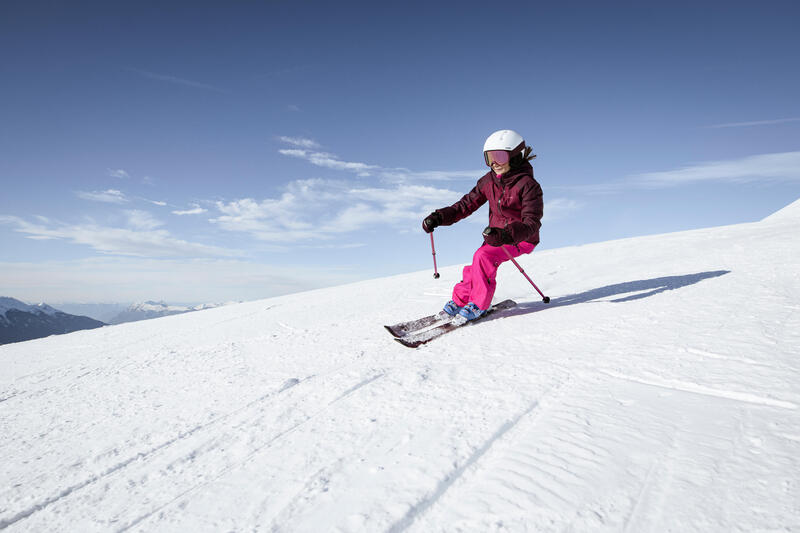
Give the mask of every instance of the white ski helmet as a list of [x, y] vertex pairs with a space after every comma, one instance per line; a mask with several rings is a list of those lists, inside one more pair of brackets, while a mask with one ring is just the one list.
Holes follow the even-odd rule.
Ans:
[[512, 152], [512, 156], [522, 151], [525, 146], [525, 142], [522, 136], [518, 133], [512, 130], [500, 130], [491, 134], [486, 140], [484, 146], [483, 151], [500, 150]]

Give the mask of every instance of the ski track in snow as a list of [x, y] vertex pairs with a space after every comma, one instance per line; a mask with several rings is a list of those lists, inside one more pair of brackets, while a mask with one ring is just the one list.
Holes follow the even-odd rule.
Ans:
[[718, 390], [703, 386], [696, 383], [673, 380], [659, 380], [634, 377], [607, 371], [603, 371], [606, 375], [620, 379], [667, 389], [672, 390], [729, 399], [744, 402], [787, 409], [796, 409], [797, 405], [791, 402], [768, 398], [744, 392], [736, 391]]
[[[764, 222], [632, 239], [540, 252], [522, 258], [526, 270], [553, 299], [546, 307], [514, 268], [501, 268], [496, 301], [511, 297], [520, 304], [482, 324], [455, 331], [414, 351], [396, 344], [381, 326], [438, 310], [462, 266], [441, 268], [441, 280], [431, 281], [428, 271], [0, 347], [0, 529], [12, 531], [193, 531], [248, 530], [291, 531], [781, 531], [800, 530], [800, 327], [800, 206], [799, 202]], [[309, 314], [309, 301], [323, 308], [337, 303], [338, 317]], [[759, 297], [745, 299], [740, 287], [747, 287]]]
[[424, 498], [410, 509], [402, 519], [390, 527], [388, 531], [393, 532], [405, 531], [417, 519], [421, 516], [439, 500], [457, 480], [462, 477], [467, 470], [472, 468], [492, 447], [498, 441], [519, 424], [522, 419], [532, 413], [539, 405], [539, 400], [533, 402], [522, 412], [513, 419], [504, 423], [476, 450], [469, 456], [463, 464], [459, 465], [451, 472], [441, 479], [432, 494]]
[[180, 433], [175, 437], [147, 450], [135, 454], [112, 466], [104, 471], [62, 491], [56, 495], [45, 499], [20, 512], [16, 515], [0, 521], [0, 529], [8, 526], [39, 511], [79, 490], [84, 488], [120, 471], [135, 462], [145, 460], [157, 453], [169, 447], [174, 444], [192, 437], [196, 433], [210, 428], [221, 423], [230, 418], [256, 406], [262, 402], [300, 383], [299, 379], [293, 379], [284, 384], [276, 393], [269, 393], [248, 403], [243, 407], [213, 419], [205, 424], [199, 425], [187, 431]]
[[[286, 435], [294, 431], [320, 414], [325, 411], [325, 407], [332, 405], [348, 396], [352, 393], [361, 388], [382, 377], [384, 375], [380, 374], [359, 383], [347, 390], [338, 397], [330, 401], [326, 406], [314, 413], [305, 417], [287, 429], [281, 431], [270, 438], [264, 444], [253, 449], [237, 464], [226, 467], [212, 476], [210, 481], [216, 481], [233, 469], [241, 467], [257, 454], [261, 452]], [[130, 523], [119, 529], [119, 531], [126, 531], [130, 529], [176, 502], [180, 499], [185, 497], [190, 493], [208, 484], [208, 481], [203, 483], [193, 486], [179, 494], [174, 498], [153, 510], [135, 519]], [[291, 387], [297, 383], [291, 383]], [[319, 476], [318, 472], [315, 476]]]

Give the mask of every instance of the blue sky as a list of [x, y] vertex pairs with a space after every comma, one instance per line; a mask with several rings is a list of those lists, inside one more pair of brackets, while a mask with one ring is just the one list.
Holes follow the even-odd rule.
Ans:
[[[0, 3], [0, 294], [31, 301], [111, 302], [156, 299], [188, 303], [253, 299], [367, 278], [431, 269], [430, 242], [419, 226], [424, 214], [458, 200], [485, 171], [481, 151], [484, 138], [497, 129], [519, 130], [539, 156], [534, 167], [547, 201], [540, 249], [757, 220], [800, 197], [800, 38], [796, 29], [800, 9], [795, 2], [556, 3], [374, 2], [163, 2], [109, 3], [9, 2]], [[435, 232], [439, 265], [469, 262], [487, 219], [484, 209], [463, 222]]]

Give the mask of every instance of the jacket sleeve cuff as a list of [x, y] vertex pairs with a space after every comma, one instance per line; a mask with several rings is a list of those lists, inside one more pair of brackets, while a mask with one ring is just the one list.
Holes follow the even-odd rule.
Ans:
[[530, 235], [530, 228], [522, 222], [517, 221], [509, 224], [506, 228], [510, 235], [513, 242], [510, 244], [517, 244], [521, 242], [526, 240]]

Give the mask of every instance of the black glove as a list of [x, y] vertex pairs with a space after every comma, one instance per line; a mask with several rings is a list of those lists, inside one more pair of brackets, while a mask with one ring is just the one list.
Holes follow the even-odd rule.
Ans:
[[427, 233], [433, 232], [435, 228], [441, 225], [443, 220], [442, 214], [437, 211], [434, 211], [423, 220], [422, 225], [423, 230]]
[[505, 228], [499, 228], [488, 226], [483, 232], [485, 243], [491, 246], [498, 247], [507, 244], [513, 244], [513, 238], [510, 232]]

